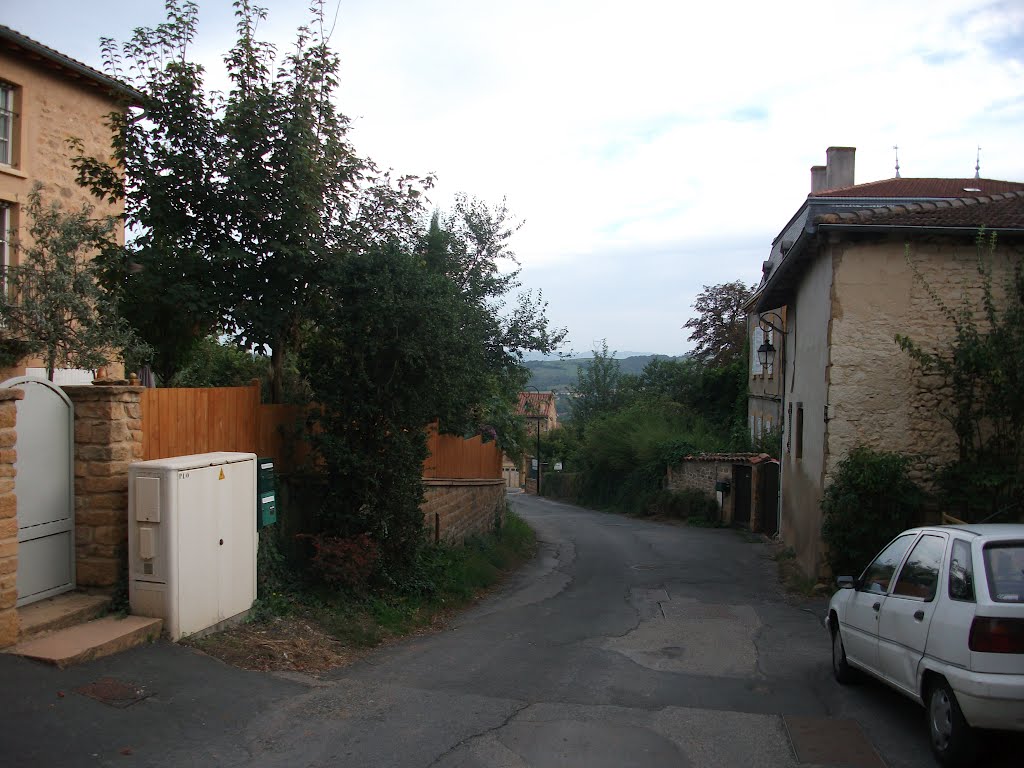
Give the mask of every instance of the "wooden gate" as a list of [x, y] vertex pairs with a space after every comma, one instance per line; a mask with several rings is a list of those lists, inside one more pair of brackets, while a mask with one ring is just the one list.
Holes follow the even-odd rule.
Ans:
[[759, 510], [760, 530], [768, 536], [774, 536], [778, 531], [779, 472], [779, 463], [775, 461], [763, 463], [760, 468]]
[[735, 464], [733, 468], [734, 505], [732, 523], [738, 525], [749, 527], [751, 516], [751, 504], [752, 490], [751, 486], [752, 474], [752, 468], [748, 465]]
[[3, 382], [0, 387], [22, 389], [25, 398], [17, 402], [17, 428], [15, 492], [18, 506], [18, 539], [17, 604], [19, 607], [75, 588], [74, 555], [74, 420], [72, 402], [61, 389], [47, 381], [30, 377], [17, 377]]

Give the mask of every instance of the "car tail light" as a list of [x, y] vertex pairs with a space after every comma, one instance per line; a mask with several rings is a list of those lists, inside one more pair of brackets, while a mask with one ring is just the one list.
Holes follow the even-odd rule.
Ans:
[[977, 617], [973, 620], [969, 637], [969, 647], [971, 651], [987, 653], [1004, 653], [1019, 654], [1024, 653], [1024, 619], [999, 618], [987, 617]]

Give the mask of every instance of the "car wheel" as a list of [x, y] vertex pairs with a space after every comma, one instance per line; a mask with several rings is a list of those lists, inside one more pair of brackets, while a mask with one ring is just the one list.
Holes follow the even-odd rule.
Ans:
[[946, 681], [939, 678], [929, 686], [927, 697], [927, 712], [931, 747], [936, 758], [943, 766], [956, 766], [969, 764], [973, 756], [975, 744], [972, 730], [965, 720], [954, 693]]
[[840, 631], [837, 625], [832, 632], [832, 668], [835, 679], [841, 684], [848, 684], [855, 681], [856, 676], [855, 671], [848, 665]]

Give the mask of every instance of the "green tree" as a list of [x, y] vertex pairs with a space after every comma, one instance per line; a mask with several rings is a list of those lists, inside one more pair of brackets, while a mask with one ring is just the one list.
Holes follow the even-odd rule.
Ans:
[[601, 349], [594, 349], [592, 358], [587, 366], [577, 365], [577, 381], [570, 391], [572, 420], [573, 427], [583, 436], [589, 424], [598, 416], [616, 411], [624, 404], [623, 382], [624, 378], [614, 352], [609, 352], [606, 340], [602, 340]]
[[950, 307], [914, 267], [916, 278], [923, 283], [931, 299], [953, 328], [952, 338], [942, 349], [928, 350], [906, 335], [896, 335], [896, 342], [925, 373], [938, 374], [952, 391], [952, 398], [940, 404], [941, 414], [951, 423], [957, 442], [957, 459], [939, 470], [938, 481], [948, 502], [966, 521], [978, 521], [1009, 511], [1020, 514], [1024, 485], [1024, 350], [1024, 266], [1018, 258], [998, 297], [994, 287], [991, 266], [996, 256], [996, 235], [987, 236], [982, 230], [976, 242], [981, 301], [973, 302], [967, 289], [960, 307]]
[[237, 43], [225, 59], [233, 85], [225, 104], [222, 126], [224, 149], [224, 193], [230, 203], [225, 212], [231, 239], [224, 258], [234, 278], [229, 301], [230, 322], [244, 347], [271, 353], [271, 402], [282, 402], [285, 358], [299, 346], [304, 321], [309, 320], [314, 295], [321, 291], [321, 275], [338, 239], [338, 229], [346, 225], [346, 207], [364, 165], [346, 139], [348, 120], [334, 105], [339, 62], [325, 38], [322, 2], [312, 4], [313, 22], [299, 29], [295, 46], [273, 74], [274, 48], [256, 39], [256, 28], [266, 13], [246, 0], [236, 1]]
[[697, 315], [686, 322], [683, 327], [691, 330], [688, 339], [697, 343], [692, 355], [703, 362], [717, 367], [729, 365], [740, 358], [746, 337], [746, 314], [742, 308], [750, 298], [753, 290], [740, 280], [711, 286], [705, 286], [692, 305]]
[[146, 352], [125, 321], [118, 316], [109, 296], [100, 287], [97, 280], [98, 268], [92, 257], [99, 253], [113, 253], [120, 250], [115, 238], [116, 219], [92, 219], [93, 207], [86, 205], [75, 211], [66, 211], [56, 202], [44, 204], [41, 185], [35, 184], [28, 195], [25, 210], [29, 222], [27, 243], [12, 237], [15, 266], [5, 268], [0, 296], [0, 318], [5, 334], [21, 344], [20, 352], [41, 354], [45, 362], [48, 380], [53, 381], [55, 369], [64, 367], [92, 369], [105, 365], [126, 350], [138, 355]]
[[82, 142], [71, 141], [78, 154], [72, 159], [80, 182], [101, 199], [125, 201], [125, 221], [131, 238], [126, 249], [98, 259], [102, 283], [116, 296], [119, 311], [155, 351], [152, 364], [160, 378], [170, 380], [193, 346], [218, 326], [224, 315], [224, 292], [230, 278], [219, 258], [226, 238], [223, 213], [224, 196], [219, 135], [214, 107], [204, 88], [202, 67], [188, 60], [189, 48], [197, 32], [198, 5], [192, 1], [166, 0], [167, 20], [154, 28], [138, 28], [123, 45], [104, 38], [102, 47], [106, 70], [139, 91], [139, 99], [126, 111], [114, 111], [108, 119], [113, 139], [113, 158], [82, 155]]

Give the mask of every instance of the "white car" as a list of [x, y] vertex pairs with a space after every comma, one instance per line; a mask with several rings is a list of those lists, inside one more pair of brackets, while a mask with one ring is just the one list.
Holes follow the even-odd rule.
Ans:
[[888, 544], [856, 580], [848, 575], [838, 578], [839, 589], [831, 598], [825, 623], [832, 635], [832, 665], [835, 678], [843, 684], [853, 681], [857, 671], [868, 672], [926, 707], [932, 751], [942, 765], [965, 764], [974, 752], [974, 728], [1024, 731], [1024, 524], [985, 524], [912, 528], [900, 534]]

